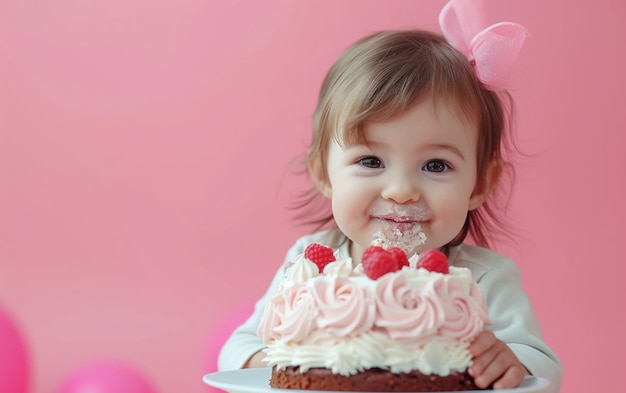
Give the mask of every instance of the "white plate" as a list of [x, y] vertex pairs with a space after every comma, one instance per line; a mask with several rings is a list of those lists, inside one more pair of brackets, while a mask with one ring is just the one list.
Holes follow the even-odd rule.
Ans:
[[[208, 374], [203, 377], [203, 381], [208, 385], [233, 393], [275, 393], [279, 392], [288, 393], [311, 393], [311, 390], [279, 389], [269, 387], [269, 381], [271, 373], [269, 368], [255, 368], [251, 369], [246, 369], [217, 372]], [[548, 392], [548, 388], [549, 382], [542, 378], [529, 376], [524, 380], [520, 386], [514, 389], [498, 390], [497, 393], [539, 393]], [[328, 391], [323, 393], [329, 393]]]

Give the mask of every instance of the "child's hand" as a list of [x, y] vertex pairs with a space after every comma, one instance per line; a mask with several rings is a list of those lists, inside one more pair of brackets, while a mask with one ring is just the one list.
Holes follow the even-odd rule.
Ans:
[[267, 366], [263, 361], [266, 355], [263, 351], [258, 351], [252, 356], [248, 360], [244, 365], [243, 368], [256, 368], [267, 367]]
[[470, 347], [470, 352], [473, 357], [473, 363], [469, 371], [470, 374], [474, 379], [475, 384], [480, 388], [486, 388], [493, 383], [493, 389], [505, 389], [517, 387], [528, 373], [526, 369], [520, 362], [516, 356], [508, 346], [503, 342], [497, 339], [493, 333], [489, 331], [484, 331], [475, 338]]

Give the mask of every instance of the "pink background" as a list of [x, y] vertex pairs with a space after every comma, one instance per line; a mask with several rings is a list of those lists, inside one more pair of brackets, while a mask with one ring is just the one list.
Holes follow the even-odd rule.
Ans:
[[[3, 0], [0, 7], [0, 306], [9, 311], [21, 328], [30, 349], [33, 393], [54, 392], [68, 375], [85, 364], [99, 359], [117, 359], [133, 365], [162, 392], [205, 392], [200, 376], [214, 370], [216, 348], [223, 332], [222, 321], [234, 318], [263, 292], [291, 243], [308, 230], [290, 222], [289, 200], [307, 184], [285, 170], [290, 161], [302, 152], [309, 139], [311, 115], [323, 74], [342, 50], [356, 39], [375, 30], [418, 27], [437, 29], [437, 15], [445, 1], [322, 1], [90, 0]], [[573, 1], [488, 1], [491, 21], [511, 20], [524, 24], [531, 32], [510, 82], [517, 103], [519, 144], [528, 155], [520, 159], [509, 221], [519, 232], [518, 245], [504, 244], [498, 249], [516, 259], [548, 341], [561, 358], [565, 369], [563, 392], [605, 391], [624, 368], [624, 273], [622, 234], [626, 210], [624, 203], [626, 68], [624, 50], [626, 3], [619, 0]]]

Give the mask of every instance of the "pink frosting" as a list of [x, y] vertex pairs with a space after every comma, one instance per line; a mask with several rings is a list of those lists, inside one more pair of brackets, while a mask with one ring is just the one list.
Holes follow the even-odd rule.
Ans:
[[470, 296], [466, 296], [462, 281], [454, 279], [441, 280], [434, 281], [434, 294], [445, 308], [445, 319], [440, 331], [440, 335], [463, 341], [470, 341], [479, 333], [483, 330], [487, 319], [487, 307], [484, 301], [477, 296], [478, 292], [477, 285], [473, 282], [471, 289]]
[[266, 344], [276, 340], [298, 343], [305, 339], [313, 340], [317, 337], [342, 337], [376, 331], [383, 333], [391, 340], [401, 343], [422, 343], [435, 336], [461, 341], [470, 341], [483, 330], [488, 321], [487, 307], [476, 283], [471, 282], [469, 296], [462, 280], [451, 275], [441, 275], [426, 282], [421, 290], [408, 286], [404, 275], [398, 272], [383, 276], [371, 285], [359, 286], [359, 280], [353, 277], [337, 277], [319, 276], [303, 283], [293, 283], [285, 286], [271, 298], [267, 305], [257, 332]]
[[305, 284], [296, 284], [284, 291], [280, 291], [273, 296], [266, 306], [263, 317], [257, 330], [257, 334], [262, 338], [264, 342], [268, 343], [274, 340], [281, 340], [297, 342], [305, 338], [311, 333], [315, 326], [315, 320], [319, 313], [313, 296], [310, 289]]
[[376, 285], [376, 301], [379, 316], [375, 325], [391, 339], [403, 342], [412, 342], [426, 340], [436, 334], [438, 329], [444, 323], [444, 308], [428, 287], [423, 292], [406, 286], [406, 281], [403, 276], [395, 274], [389, 274], [380, 278]]
[[340, 337], [370, 331], [376, 318], [376, 304], [370, 292], [346, 278], [342, 277], [331, 279], [316, 280], [313, 287], [319, 314], [316, 320], [317, 325], [332, 335]]

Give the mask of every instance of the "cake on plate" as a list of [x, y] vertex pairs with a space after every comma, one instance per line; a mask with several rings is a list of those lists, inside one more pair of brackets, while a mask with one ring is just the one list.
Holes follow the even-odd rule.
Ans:
[[265, 362], [273, 369], [269, 386], [277, 388], [313, 390], [356, 391], [432, 391], [478, 390], [467, 371], [472, 359], [468, 349], [471, 342], [489, 323], [486, 304], [468, 269], [448, 265], [445, 255], [433, 249], [408, 259], [401, 249], [372, 246], [365, 250], [361, 264], [353, 266], [352, 260], [320, 244], [312, 244], [286, 269], [284, 278], [266, 306], [257, 332], [267, 346]]

